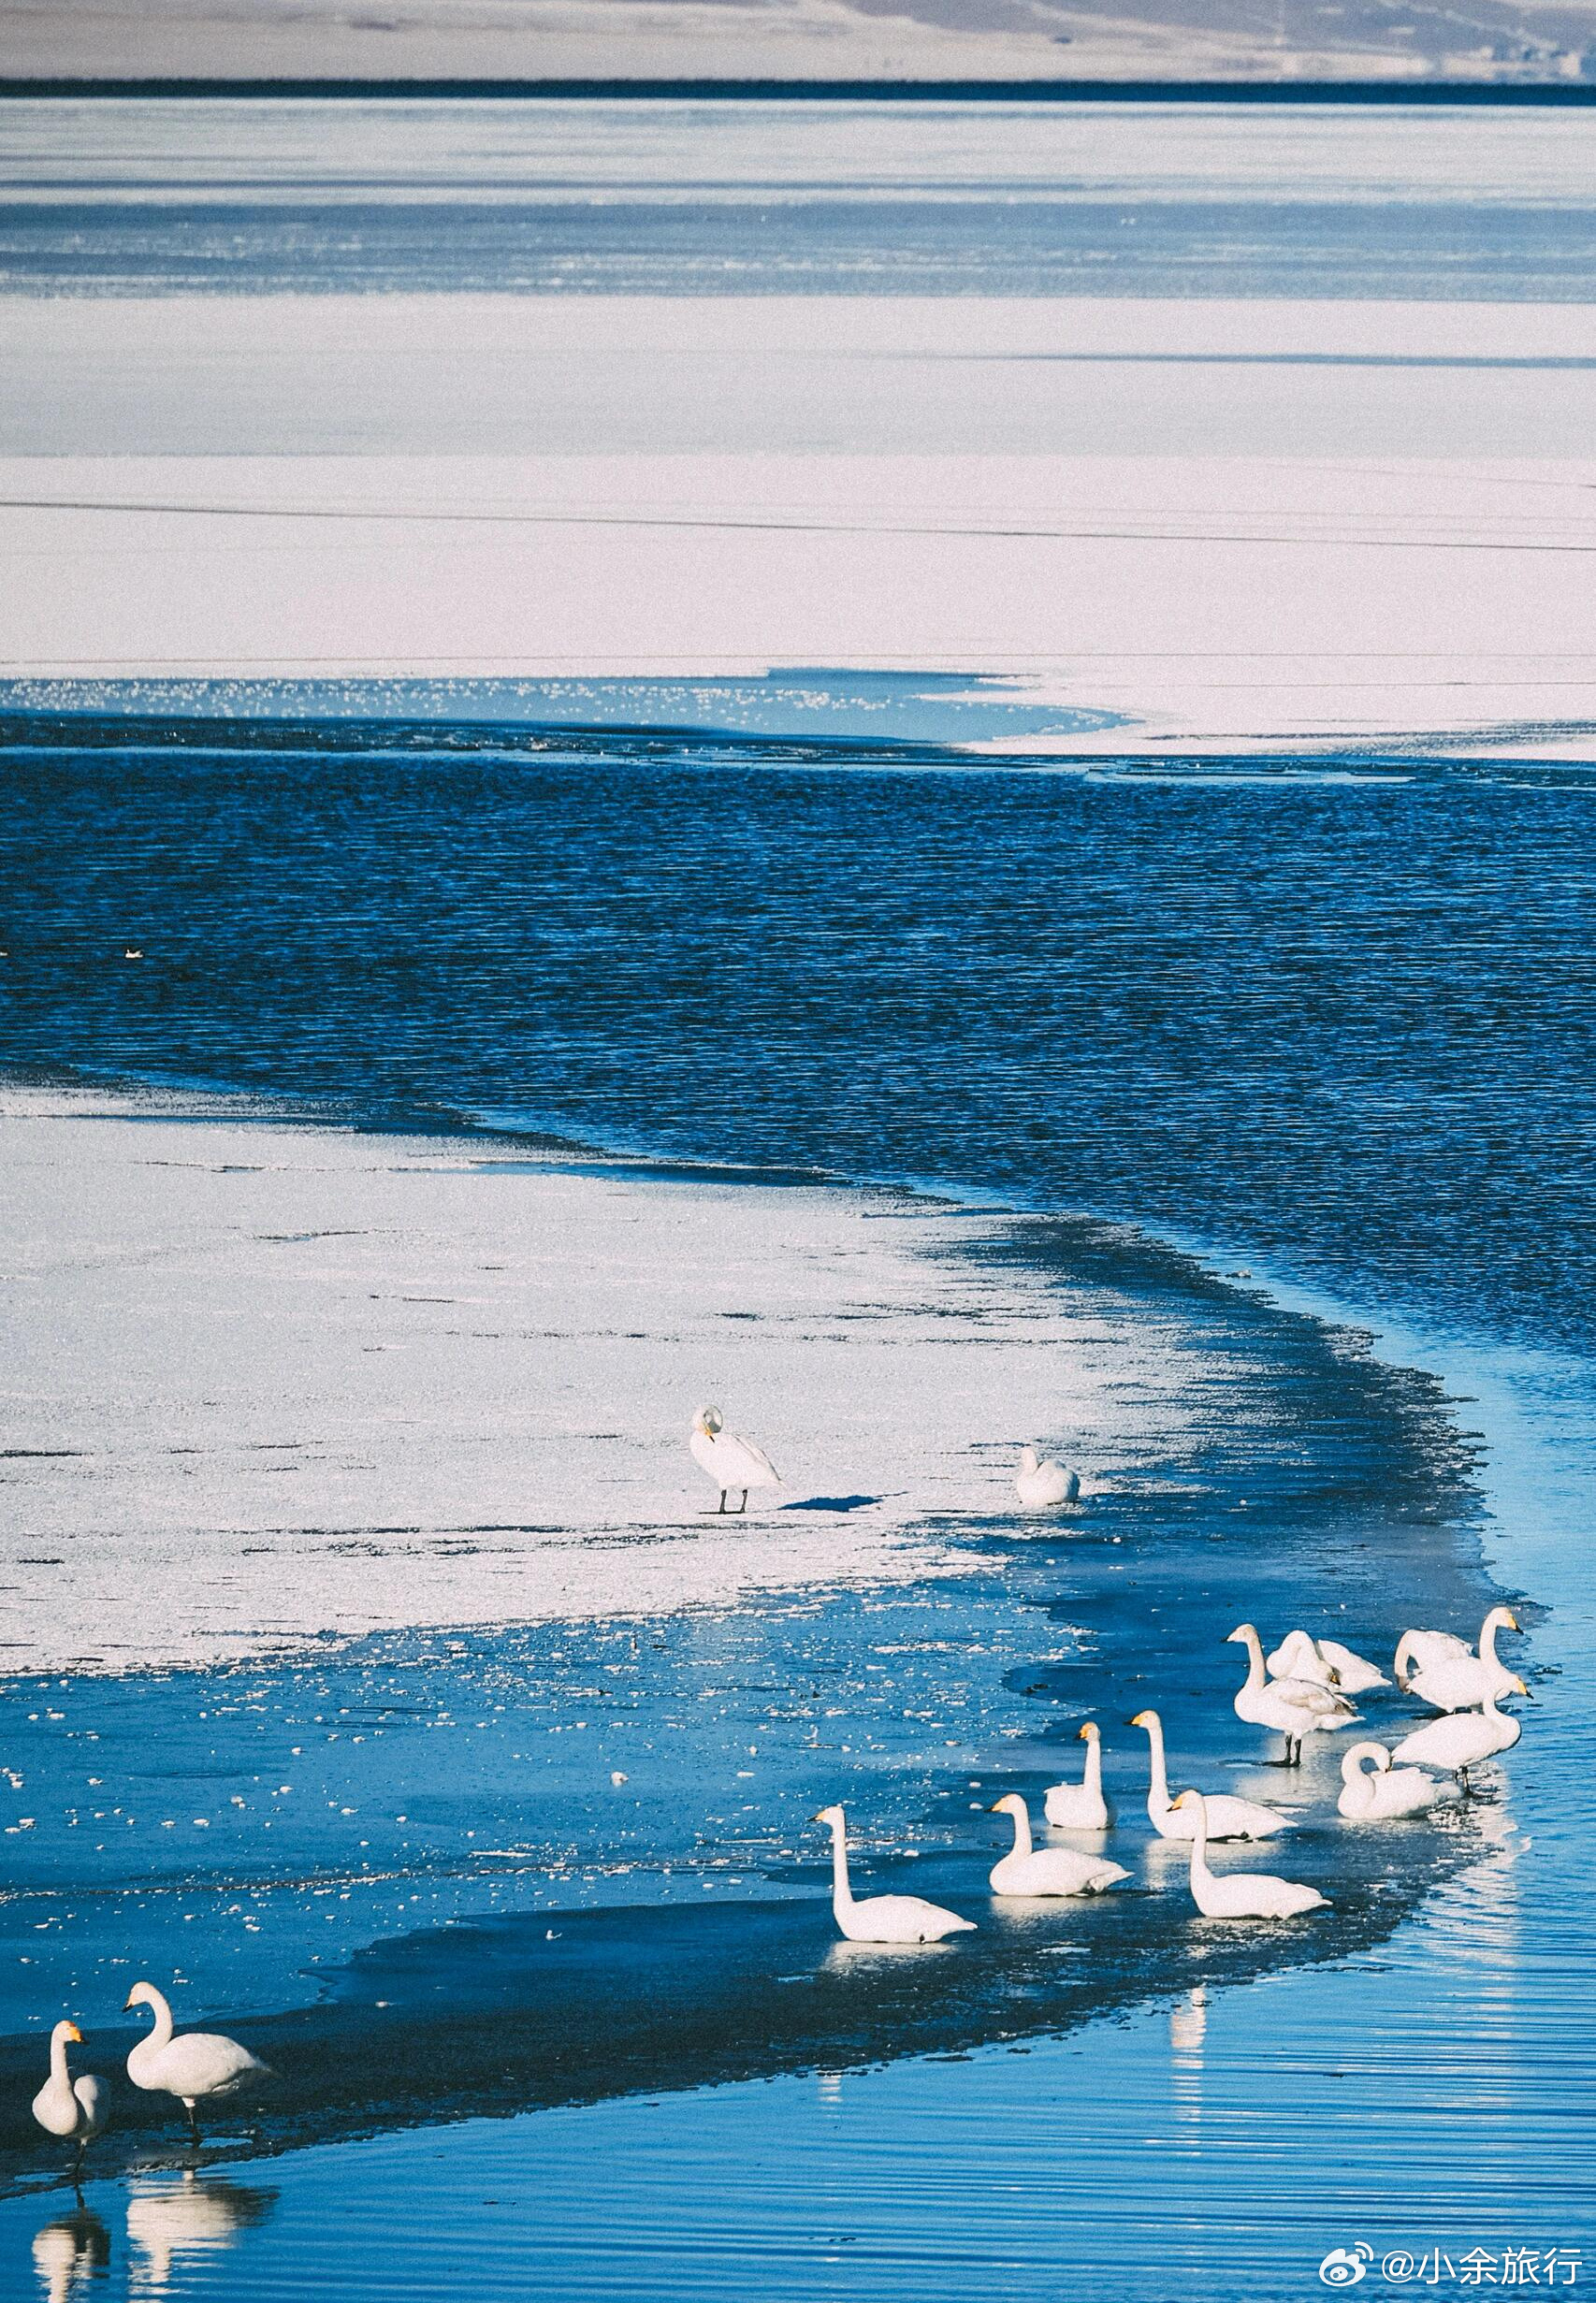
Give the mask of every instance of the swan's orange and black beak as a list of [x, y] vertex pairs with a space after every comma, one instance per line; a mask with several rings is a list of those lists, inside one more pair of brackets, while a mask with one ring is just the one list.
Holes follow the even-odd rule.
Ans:
[[77, 2023], [70, 2023], [67, 2027], [65, 2035], [68, 2040], [80, 2044], [83, 2044], [83, 2035]]

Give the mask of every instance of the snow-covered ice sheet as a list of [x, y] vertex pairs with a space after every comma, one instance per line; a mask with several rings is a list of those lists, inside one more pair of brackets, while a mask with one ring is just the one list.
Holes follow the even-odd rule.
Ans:
[[1057, 751], [1324, 747], [1389, 740], [1588, 754], [1596, 700], [1587, 572], [1596, 548], [1596, 466], [1586, 460], [1321, 461], [1311, 456], [770, 456], [472, 457], [16, 458], [0, 463], [4, 675], [80, 678], [704, 674], [801, 664], [1019, 675], [1052, 702], [1127, 719], [1112, 735], [1061, 735]]
[[[1180, 1416], [1155, 1345], [1046, 1280], [983, 1267], [975, 1250], [989, 1218], [913, 1197], [798, 1184], [649, 1179], [478, 1140], [374, 1135], [175, 1096], [147, 1101], [13, 1087], [0, 1096], [6, 1280], [0, 1387], [7, 1664], [31, 1670], [195, 1663], [376, 1628], [657, 1612], [820, 1583], [907, 1579], [957, 1567], [960, 1518], [1012, 1508], [1011, 1460], [1025, 1439], [1057, 1441], [1088, 1473], [1124, 1457], [1124, 1434]], [[728, 1526], [686, 1447], [694, 1408], [708, 1398], [769, 1448], [788, 1485]]]

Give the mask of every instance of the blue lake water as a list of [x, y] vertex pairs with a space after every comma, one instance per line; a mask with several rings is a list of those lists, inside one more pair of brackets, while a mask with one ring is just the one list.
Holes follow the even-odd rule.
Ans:
[[[441, 731], [436, 693], [386, 683], [382, 720], [307, 717], [291, 732], [236, 709], [249, 684], [226, 690], [229, 721], [154, 717], [162, 740], [138, 742], [138, 724], [9, 726], [14, 837], [0, 891], [8, 949], [5, 1050], [12, 1061], [75, 1061], [331, 1100], [364, 1113], [443, 1113], [682, 1154], [976, 1189], [1243, 1242], [1362, 1301], [1429, 1306], [1471, 1325], [1588, 1346], [1593, 1296], [1585, 1176], [1596, 1132], [1596, 1017], [1586, 939], [1596, 771], [1402, 758], [1118, 765], [1083, 769], [929, 752], [911, 733], [945, 707], [956, 741], [1066, 720], [1004, 696], [943, 707], [944, 682], [808, 673], [769, 682], [579, 688], [538, 733], [535, 686], [495, 725], [490, 688], [452, 697], [457, 724]], [[141, 970], [109, 964], [130, 940], [147, 953]]]
[[[124, 1758], [111, 1803], [211, 1802], [298, 1738], [303, 1810], [272, 1849], [240, 1818], [125, 1886], [116, 1855], [40, 1840], [11, 1907], [5, 2064], [21, 2094], [44, 2004], [106, 1994], [132, 1961], [178, 1970], [294, 2080], [259, 2146], [236, 2137], [186, 2173], [136, 2112], [112, 2149], [132, 2171], [64, 2217], [23, 2129], [9, 2134], [14, 2243], [113, 2269], [159, 2293], [283, 2294], [320, 2255], [338, 2197], [340, 2283], [397, 2293], [372, 2234], [420, 2186], [435, 2233], [409, 2272], [416, 2294], [610, 2293], [618, 2267], [643, 2292], [994, 2295], [1033, 2259], [1091, 2296], [1301, 2295], [1328, 2246], [1589, 2249], [1589, 2025], [1579, 1784], [1592, 1673], [1579, 1524], [1590, 1497], [1589, 769], [1407, 758], [1199, 764], [1053, 763], [952, 747], [1049, 720], [1006, 689], [806, 671], [759, 683], [360, 691], [239, 688], [16, 697], [5, 726], [5, 1066], [263, 1091], [365, 1123], [610, 1144], [677, 1160], [928, 1185], [1014, 1208], [1009, 1253], [1179, 1328], [1210, 1391], [1196, 1449], [1098, 1515], [1083, 1544], [1018, 1559], [999, 1514], [936, 1609], [962, 1657], [951, 1669], [914, 1591], [656, 1636], [506, 1634], [373, 1644], [304, 1666], [75, 1685], [7, 1694], [32, 1804], [79, 1801], [84, 1731]], [[1086, 1708], [1115, 1720], [1173, 1677], [1190, 1756], [1242, 1767], [1222, 1634], [1241, 1613], [1363, 1625], [1476, 1619], [1490, 1575], [1520, 1601], [1542, 1705], [1474, 1817], [1396, 1836], [1304, 1830], [1288, 1868], [1331, 1888], [1337, 1910], [1317, 1939], [1194, 1937], [1156, 1846], [1137, 1858], [1136, 1902], [983, 1933], [979, 1949], [907, 1976], [834, 1957], [806, 1814], [840, 1775], [866, 1806], [885, 1767], [917, 1819], [916, 1885], [956, 1900], [980, 1890], [981, 1807], [1002, 1784], [1039, 1790]], [[605, 1766], [672, 1726], [681, 1780], [656, 1816], [606, 1813], [550, 1723], [630, 1673], [604, 1708]], [[400, 1787], [407, 1824], [352, 1862], [337, 1813]], [[631, 2169], [622, 2238], [591, 2190], [596, 2159]], [[236, 1919], [191, 1952], [184, 1921], [224, 1884]], [[731, 1757], [746, 1733], [772, 1762], [742, 1797]], [[1316, 1756], [1300, 1796], [1333, 1799], [1335, 1754]], [[137, 1720], [160, 1720], [158, 1766], [138, 1748]], [[1346, 1311], [1386, 1331], [1374, 1358]]]

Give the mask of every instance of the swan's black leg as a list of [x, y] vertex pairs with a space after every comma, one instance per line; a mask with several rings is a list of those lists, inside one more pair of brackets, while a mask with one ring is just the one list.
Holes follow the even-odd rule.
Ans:
[[185, 2100], [184, 2107], [191, 2132], [193, 2141], [197, 2145], [201, 2140], [201, 2136], [193, 2105]]
[[748, 1490], [745, 1489], [741, 1492], [741, 1501], [738, 1508], [739, 1514], [746, 1513]]
[[727, 1507], [727, 1495], [729, 1491], [723, 1489], [720, 1492], [718, 1511], [720, 1515], [726, 1514]]

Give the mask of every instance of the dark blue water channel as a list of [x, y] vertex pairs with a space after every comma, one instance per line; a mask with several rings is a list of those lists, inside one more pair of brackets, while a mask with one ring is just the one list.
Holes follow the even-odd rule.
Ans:
[[[1596, 766], [1516, 767], [1452, 760], [1201, 763], [1057, 772], [945, 752], [909, 727], [864, 742], [850, 689], [835, 732], [813, 705], [777, 731], [745, 702], [715, 726], [530, 727], [406, 717], [397, 690], [382, 721], [8, 717], [0, 727], [7, 815], [0, 870], [0, 1062], [95, 1066], [323, 1099], [362, 1117], [465, 1116], [689, 1156], [940, 1183], [1243, 1242], [1360, 1300], [1443, 1311], [1485, 1332], [1589, 1345], [1596, 1250], [1587, 1180], [1596, 1128], [1596, 966], [1590, 942]], [[632, 717], [639, 698], [594, 684], [584, 716]]]

